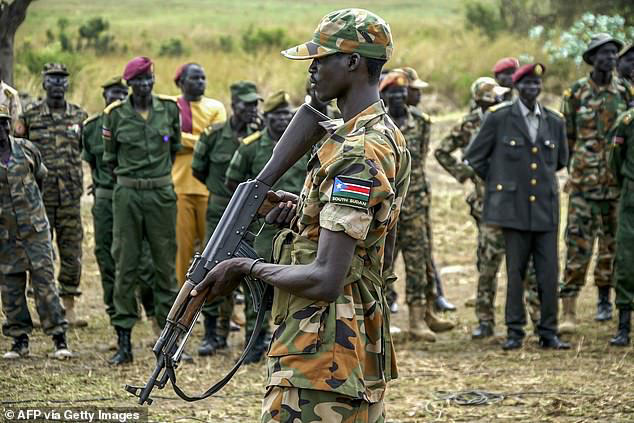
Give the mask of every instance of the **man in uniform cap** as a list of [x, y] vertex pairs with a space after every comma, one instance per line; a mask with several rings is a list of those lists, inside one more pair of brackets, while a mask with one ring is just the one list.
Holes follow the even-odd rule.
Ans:
[[[225, 178], [231, 159], [245, 137], [261, 129], [262, 121], [258, 111], [258, 104], [261, 98], [257, 92], [256, 85], [250, 81], [238, 81], [230, 85], [232, 114], [226, 121], [213, 124], [205, 129], [198, 142], [195, 144], [191, 166], [194, 177], [205, 184], [210, 194], [206, 216], [207, 231], [206, 240], [211, 237], [224, 211], [230, 200], [232, 193], [225, 185]], [[230, 325], [230, 321], [233, 311], [233, 296], [227, 296], [207, 303], [202, 310], [205, 328], [203, 341], [198, 350], [199, 355], [206, 356], [215, 354], [216, 349], [226, 348]]]
[[509, 88], [509, 89], [504, 95], [504, 100], [507, 101], [511, 100], [513, 95], [511, 88], [513, 87], [512, 76], [519, 67], [520, 65], [518, 60], [514, 57], [506, 57], [497, 61], [493, 67], [492, 72], [497, 83], [502, 87]]
[[69, 85], [67, 68], [63, 64], [47, 63], [43, 70], [43, 87], [46, 92], [45, 99], [29, 105], [22, 114], [15, 130], [17, 136], [29, 139], [40, 151], [48, 173], [43, 182], [42, 195], [50, 226], [51, 234], [57, 244], [60, 257], [60, 266], [58, 277], [60, 288], [59, 293], [66, 311], [66, 316], [71, 326], [86, 326], [87, 322], [76, 317], [74, 298], [81, 295], [80, 287], [83, 231], [80, 210], [80, 200], [83, 189], [83, 175], [81, 163], [81, 138], [82, 124], [88, 114], [79, 106], [66, 101], [66, 95]]
[[[22, 112], [22, 108], [20, 99], [18, 91], [0, 79], [0, 105], [3, 105], [7, 107], [12, 117], [12, 124], [11, 126], [14, 131], [19, 117]], [[1, 71], [2, 64], [0, 64], [0, 69]], [[0, 75], [2, 74], [0, 71]]]
[[113, 168], [115, 179], [113, 198], [113, 241], [112, 252], [115, 260], [116, 274], [113, 296], [115, 311], [111, 321], [117, 333], [118, 341], [118, 350], [108, 362], [118, 365], [132, 361], [131, 336], [132, 329], [139, 317], [135, 289], [138, 280], [143, 241], [148, 240], [155, 274], [153, 288], [155, 312], [158, 326], [162, 328], [175, 297], [177, 286], [175, 275], [176, 233], [176, 196], [173, 186], [171, 172], [175, 154], [180, 148], [181, 131], [178, 106], [174, 98], [152, 94], [154, 83], [153, 63], [148, 57], [135, 57], [125, 66], [123, 77], [133, 93], [124, 100], [115, 101], [104, 110], [102, 133], [104, 148], [103, 160]]
[[442, 319], [435, 315], [433, 307], [436, 294], [431, 261], [429, 207], [428, 183], [424, 171], [425, 161], [429, 146], [431, 118], [416, 109], [409, 108], [407, 102], [409, 80], [403, 71], [393, 71], [384, 78], [379, 87], [387, 104], [389, 116], [400, 129], [406, 141], [411, 157], [411, 178], [407, 196], [402, 206], [397, 234], [396, 251], [402, 250], [406, 268], [406, 301], [409, 311], [409, 335], [411, 339], [432, 342], [436, 340], [434, 332], [441, 332], [450, 330], [454, 327], [453, 323]]
[[[106, 312], [111, 320], [115, 311], [113, 298], [115, 278], [115, 261], [111, 250], [113, 239], [113, 208], [112, 203], [114, 180], [109, 164], [103, 161], [104, 145], [102, 136], [103, 112], [93, 115], [84, 121], [82, 135], [82, 159], [88, 163], [91, 169], [92, 183], [91, 193], [95, 196], [92, 210], [95, 242], [95, 255], [100, 272], [104, 303]], [[139, 274], [139, 284], [138, 289], [147, 317], [151, 319], [155, 332], [158, 328], [154, 314], [153, 295], [152, 288], [154, 276], [154, 269], [148, 243], [144, 241]], [[124, 100], [128, 94], [128, 88], [120, 76], [114, 76], [102, 85], [102, 94], [106, 107], [118, 100]]]
[[[478, 230], [477, 241], [477, 269], [479, 274], [475, 302], [475, 313], [479, 323], [472, 333], [472, 339], [486, 338], [494, 335], [495, 317], [495, 299], [497, 288], [497, 273], [505, 253], [504, 236], [501, 227], [485, 224], [482, 220], [482, 212], [485, 192], [483, 180], [466, 164], [452, 156], [453, 151], [461, 150], [463, 156], [470, 141], [477, 132], [482, 122], [483, 117], [488, 108], [500, 103], [509, 89], [501, 86], [491, 77], [479, 77], [471, 86], [471, 100], [477, 107], [464, 117], [441, 142], [434, 154], [440, 165], [459, 182], [463, 183], [469, 179], [474, 183], [474, 189], [467, 198], [471, 215], [474, 219]], [[531, 259], [525, 282], [528, 293], [527, 298], [532, 322], [536, 326], [539, 320], [539, 301], [534, 267]]]
[[42, 328], [46, 335], [52, 336], [55, 348], [52, 357], [62, 359], [72, 357], [71, 353], [68, 349], [65, 335], [67, 325], [55, 284], [53, 254], [48, 222], [39, 188], [42, 184], [47, 172], [39, 151], [30, 141], [20, 138], [14, 138], [11, 134], [11, 116], [7, 106], [0, 104], [0, 216], [0, 289], [2, 301], [2, 309], [5, 319], [2, 328], [3, 335], [14, 338], [11, 349], [3, 355], [3, 359], [15, 359], [29, 355], [29, 335], [34, 327], [28, 308], [26, 298], [27, 271], [29, 272]]
[[570, 152], [569, 173], [566, 190], [569, 194], [568, 217], [565, 237], [567, 249], [563, 282], [560, 294], [563, 306], [563, 316], [560, 328], [561, 333], [574, 333], [576, 329], [576, 300], [585, 280], [595, 241], [598, 237], [597, 261], [594, 272], [594, 280], [598, 290], [598, 298], [596, 320], [603, 321], [612, 319], [612, 307], [610, 296], [615, 250], [615, 238], [617, 227], [617, 213], [619, 189], [616, 179], [609, 169], [607, 161], [609, 142], [607, 134], [619, 115], [626, 110], [633, 97], [621, 80], [614, 75], [617, 57], [623, 43], [607, 34], [596, 34], [583, 54], [583, 60], [593, 68], [589, 75], [577, 81], [564, 92], [561, 111], [565, 116], [567, 138]]
[[407, 102], [408, 106], [418, 107], [421, 99], [422, 94], [422, 90], [430, 86], [428, 83], [420, 79], [415, 69], [411, 67], [404, 67], [402, 68], [395, 69], [395, 71], [400, 71], [404, 73], [407, 77], [408, 81], [408, 85], [407, 90], [408, 91]]
[[[311, 157], [308, 173], [300, 199], [289, 193], [269, 193], [268, 200], [279, 204], [267, 217], [268, 221], [288, 221], [289, 211], [297, 210], [292, 227], [279, 233], [274, 244], [274, 257], [279, 264], [271, 264], [240, 258], [223, 261], [210, 272], [202, 287], [213, 284], [212, 296], [231, 291], [248, 272], [274, 287], [273, 319], [278, 326], [269, 349], [267, 392], [264, 399], [262, 421], [345, 421], [372, 422], [384, 421], [383, 401], [387, 382], [396, 376], [394, 353], [388, 330], [388, 308], [383, 291], [383, 267], [391, 266], [392, 254], [384, 254], [389, 233], [394, 237], [400, 206], [409, 185], [409, 156], [404, 138], [387, 114], [379, 97], [378, 83], [381, 67], [392, 55], [392, 40], [389, 25], [376, 15], [363, 9], [345, 9], [330, 13], [322, 19], [312, 40], [283, 52], [284, 57], [295, 59], [313, 59], [309, 69], [317, 96], [324, 102], [336, 98], [344, 120], [322, 139], [319, 150]], [[288, 248], [280, 248], [287, 241]]]
[[524, 281], [530, 257], [534, 260], [541, 306], [539, 323], [537, 329], [541, 348], [567, 349], [571, 346], [557, 337], [557, 319], [559, 192], [556, 172], [566, 166], [568, 159], [568, 150], [565, 137], [563, 116], [557, 112], [544, 107], [536, 101], [541, 91], [544, 66], [538, 63], [521, 66], [513, 75], [513, 83], [519, 94], [519, 99], [489, 108], [479, 131], [467, 148], [465, 160], [485, 182], [485, 195], [483, 213], [483, 223], [500, 226], [504, 232], [508, 284], [505, 311], [505, 318], [508, 334], [502, 349], [509, 350], [520, 348], [525, 335], [523, 327], [527, 322], [524, 304]]
[[[619, 56], [617, 64], [617, 69], [619, 76], [625, 83], [631, 91], [634, 86], [634, 44], [631, 45], [624, 47]], [[631, 102], [630, 107], [634, 106]]]

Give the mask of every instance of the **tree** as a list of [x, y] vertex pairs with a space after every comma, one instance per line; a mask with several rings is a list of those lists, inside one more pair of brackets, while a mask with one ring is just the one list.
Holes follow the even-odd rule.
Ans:
[[15, 35], [19, 27], [24, 21], [27, 9], [33, 0], [15, 0], [11, 1], [5, 0], [0, 0], [0, 79], [7, 82], [9, 85], [13, 83], [14, 44]]

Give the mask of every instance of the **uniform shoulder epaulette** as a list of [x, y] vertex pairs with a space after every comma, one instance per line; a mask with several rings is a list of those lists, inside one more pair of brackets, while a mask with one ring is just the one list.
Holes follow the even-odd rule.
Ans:
[[97, 119], [101, 116], [100, 112], [99, 114], [95, 114], [89, 117], [83, 121], [83, 126], [85, 126], [91, 122], [95, 121]]
[[156, 97], [161, 100], [166, 101], [170, 101], [176, 103], [177, 103], [177, 97], [163, 94], [156, 94]]
[[245, 145], [249, 145], [255, 141], [260, 139], [262, 135], [262, 131], [257, 131], [247, 136], [242, 139], [242, 143]]
[[214, 132], [218, 130], [223, 128], [228, 121], [228, 120], [224, 122], [215, 123], [206, 127], [203, 132], [204, 135], [209, 135]]
[[487, 109], [489, 112], [493, 113], [497, 111], [511, 106], [514, 103], [511, 101], [506, 101], [493, 106], [492, 106]]
[[624, 125], [629, 125], [634, 119], [634, 109], [631, 109], [625, 113], [622, 120]]
[[105, 114], [109, 114], [112, 110], [122, 105], [124, 103], [120, 100], [116, 100], [105, 108], [103, 113]]
[[18, 97], [18, 92], [13, 87], [6, 85], [1, 85], [3, 89], [3, 91], [6, 97], [12, 98], [14, 97]]
[[563, 114], [557, 110], [549, 107], [544, 107], [544, 109], [557, 117], [563, 120], [565, 118]]

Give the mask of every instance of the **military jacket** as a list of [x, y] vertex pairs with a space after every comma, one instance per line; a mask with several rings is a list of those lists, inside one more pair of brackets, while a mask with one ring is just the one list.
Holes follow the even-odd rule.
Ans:
[[108, 106], [104, 111], [102, 134], [104, 145], [103, 161], [108, 162], [116, 162], [115, 175], [136, 178], [146, 179], [163, 177], [171, 174], [172, 162], [171, 156], [181, 149], [180, 115], [177, 104], [174, 98], [166, 96], [152, 95], [152, 104], [146, 121], [134, 108], [131, 102], [132, 96], [127, 97], [124, 101], [117, 101]]
[[428, 154], [430, 141], [431, 119], [427, 114], [420, 112], [416, 107], [409, 107], [405, 124], [399, 128], [405, 139], [411, 156], [411, 177], [408, 191], [408, 195], [404, 201], [402, 208], [402, 218], [406, 219], [413, 216], [418, 213], [421, 208], [429, 205], [429, 187], [425, 173], [426, 158]]
[[388, 116], [381, 102], [377, 102], [328, 134], [308, 163], [309, 172], [298, 202], [297, 214], [289, 230], [280, 232], [275, 241], [274, 254], [282, 253], [280, 263], [293, 265], [308, 264], [314, 261], [321, 229], [341, 231], [358, 240], [353, 261], [347, 275], [343, 294], [331, 303], [303, 298], [284, 290], [274, 289], [273, 320], [279, 325], [270, 344], [268, 384], [334, 392], [375, 403], [383, 398], [387, 382], [396, 376], [395, 358], [389, 330], [389, 310], [383, 290], [382, 268], [386, 235], [394, 226], [409, 184], [410, 159], [403, 136]]
[[612, 171], [621, 187], [626, 180], [630, 180], [630, 183], [634, 183], [634, 109], [630, 109], [618, 118], [610, 134], [612, 142], [612, 145], [609, 157], [609, 163]]
[[491, 107], [486, 114], [480, 130], [467, 148], [465, 156], [468, 163], [485, 182], [485, 195], [483, 217], [485, 223], [526, 231], [551, 231], [557, 229], [559, 221], [559, 190], [556, 171], [566, 166], [568, 159], [568, 149], [565, 136], [565, 126], [563, 118], [558, 112], [539, 106], [541, 110], [539, 126], [535, 143], [532, 142], [523, 116], [522, 116], [518, 100]]
[[30, 104], [23, 113], [16, 128], [16, 135], [28, 139], [38, 148], [41, 153], [43, 161], [48, 170], [48, 174], [43, 183], [42, 194], [44, 203], [49, 206], [68, 205], [76, 204], [83, 192], [83, 174], [81, 164], [81, 139], [82, 123], [87, 117], [86, 112], [78, 106], [67, 102], [64, 112], [52, 111], [45, 100]]
[[89, 118], [83, 123], [82, 140], [83, 147], [82, 156], [83, 160], [89, 163], [91, 170], [93, 183], [95, 187], [112, 189], [114, 185], [114, 181], [108, 164], [103, 160], [104, 146], [104, 142], [102, 137], [103, 117], [103, 112]]
[[626, 110], [632, 97], [629, 91], [619, 78], [613, 77], [608, 86], [599, 86], [589, 77], [585, 77], [574, 83], [571, 88], [565, 91], [561, 110], [565, 117], [567, 136], [570, 154], [569, 172], [572, 189], [583, 193], [586, 198], [595, 199], [618, 199], [619, 190], [613, 175], [610, 171], [607, 163], [610, 141], [607, 135], [619, 115]]
[[11, 137], [11, 155], [8, 163], [3, 163], [0, 159], [0, 271], [4, 274], [24, 271], [29, 268], [29, 260], [25, 254], [24, 248], [28, 248], [28, 237], [36, 233], [48, 234], [49, 225], [37, 180], [42, 181], [46, 176], [47, 170], [43, 162], [39, 151], [32, 143], [25, 139]]
[[4, 105], [9, 109], [11, 116], [12, 125], [12, 129], [15, 130], [18, 123], [18, 120], [22, 112], [22, 108], [20, 100], [18, 91], [12, 87], [0, 80], [0, 105]]

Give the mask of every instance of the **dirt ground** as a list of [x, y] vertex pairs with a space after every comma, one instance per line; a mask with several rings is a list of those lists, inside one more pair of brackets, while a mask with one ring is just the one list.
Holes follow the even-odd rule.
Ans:
[[[598, 323], [594, 321], [596, 291], [590, 278], [580, 300], [580, 334], [569, 338], [574, 349], [563, 352], [540, 351], [534, 338], [528, 338], [522, 350], [503, 353], [501, 346], [503, 335], [504, 272], [500, 273], [496, 317], [498, 324], [496, 337], [480, 343], [469, 339], [475, 320], [473, 308], [464, 308], [464, 301], [475, 294], [475, 228], [464, 201], [468, 188], [459, 186], [444, 172], [430, 154], [427, 165], [433, 189], [434, 254], [442, 275], [448, 298], [459, 307], [457, 313], [445, 315], [456, 322], [456, 330], [440, 335], [434, 344], [404, 342], [396, 345], [400, 377], [390, 385], [385, 402], [388, 422], [498, 422], [515, 421], [538, 422], [608, 422], [634, 421], [632, 348], [617, 349], [608, 347], [608, 340], [615, 330], [616, 322]], [[46, 357], [52, 349], [52, 341], [36, 329], [31, 338], [31, 357], [20, 361], [0, 361], [0, 400], [3, 407], [53, 406], [60, 407], [122, 406], [135, 407], [135, 399], [122, 389], [125, 384], [144, 384], [154, 365], [151, 346], [153, 340], [148, 320], [140, 321], [133, 333], [135, 361], [133, 365], [111, 368], [106, 361], [113, 352], [103, 351], [102, 346], [114, 340], [114, 334], [108, 323], [102, 304], [98, 270], [93, 255], [93, 235], [88, 198], [83, 209], [85, 224], [85, 253], [82, 287], [84, 293], [78, 307], [80, 316], [89, 320], [89, 328], [68, 330], [69, 342], [77, 357], [64, 363]], [[155, 403], [149, 407], [150, 421], [167, 422], [205, 421], [210, 422], [258, 421], [265, 380], [265, 365], [244, 366], [220, 394], [202, 402], [188, 403], [179, 400], [169, 387], [155, 393]], [[195, 358], [195, 364], [184, 364], [178, 371], [179, 383], [190, 393], [201, 392], [231, 367], [243, 344], [242, 332], [231, 335], [229, 350], [211, 358]], [[393, 317], [393, 324], [405, 329], [407, 321], [403, 282], [398, 282], [400, 309]], [[434, 145], [456, 120], [457, 115], [436, 120], [433, 135]], [[196, 350], [203, 328], [199, 323], [195, 329], [189, 348], [190, 353]], [[10, 347], [10, 339], [1, 337], [0, 348], [4, 351]], [[480, 405], [460, 405], [473, 399], [486, 401]], [[397, 268], [402, 276], [402, 261]]]

